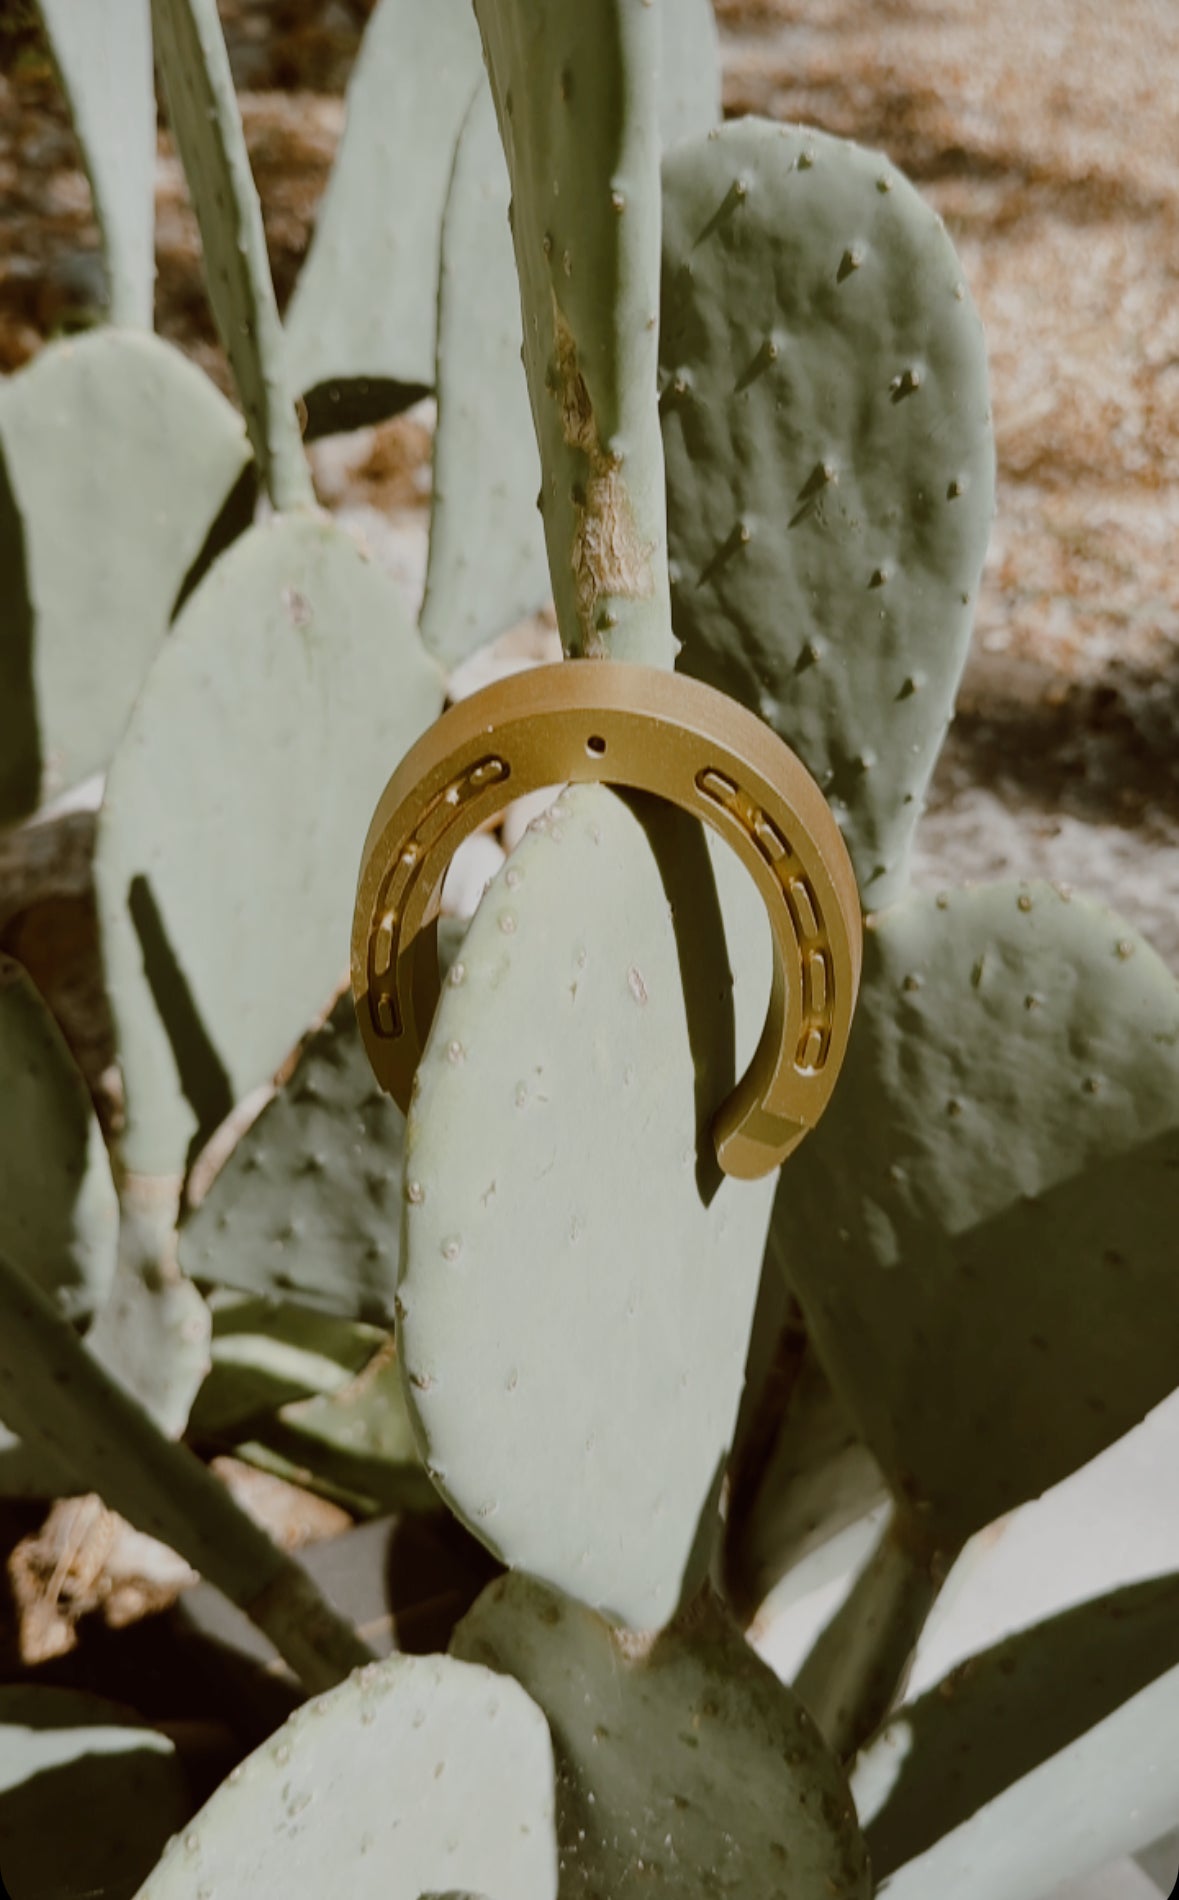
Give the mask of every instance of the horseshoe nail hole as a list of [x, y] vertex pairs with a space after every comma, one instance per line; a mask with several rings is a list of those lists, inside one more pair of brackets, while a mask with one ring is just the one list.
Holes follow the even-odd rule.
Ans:
[[586, 750], [589, 755], [596, 757], [602, 757], [606, 751], [606, 739], [599, 735], [591, 735], [586, 742]]

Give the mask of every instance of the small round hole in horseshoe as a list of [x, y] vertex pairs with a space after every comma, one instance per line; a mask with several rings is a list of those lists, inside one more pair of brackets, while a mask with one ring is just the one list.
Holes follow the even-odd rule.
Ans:
[[586, 742], [586, 750], [588, 754], [597, 757], [602, 757], [606, 751], [606, 739], [599, 735], [591, 735]]

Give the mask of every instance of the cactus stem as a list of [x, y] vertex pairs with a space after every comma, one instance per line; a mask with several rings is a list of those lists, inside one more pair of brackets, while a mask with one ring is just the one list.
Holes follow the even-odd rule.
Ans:
[[950, 1567], [946, 1554], [930, 1552], [912, 1533], [912, 1524], [896, 1512], [847, 1599], [818, 1638], [797, 1675], [794, 1688], [838, 1757], [848, 1763], [882, 1722], [901, 1691], [918, 1638]]
[[45, 1296], [12, 1264], [0, 1255], [0, 1384], [4, 1419], [28, 1442], [43, 1447], [79, 1487], [93, 1491], [138, 1529], [165, 1542], [241, 1608], [264, 1631], [312, 1695], [336, 1684], [373, 1656], [358, 1636], [323, 1600], [308, 1576], [244, 1513], [224, 1487], [190, 1450], [165, 1438], [135, 1399], [112, 1380]]

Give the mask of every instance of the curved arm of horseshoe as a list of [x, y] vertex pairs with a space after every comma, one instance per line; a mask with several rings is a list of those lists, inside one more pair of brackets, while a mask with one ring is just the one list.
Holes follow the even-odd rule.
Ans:
[[449, 709], [413, 746], [391, 778], [373, 816], [363, 854], [352, 935], [352, 985], [363, 1039], [376, 1076], [404, 1110], [440, 992], [435, 929], [444, 874], [458, 844], [521, 794], [546, 787], [593, 780], [652, 793], [691, 813], [719, 834], [746, 866], [765, 902], [773, 940], [773, 980], [765, 1025], [751, 1065], [714, 1116], [713, 1137], [722, 1170], [752, 1179], [774, 1170], [815, 1124], [828, 1103], [846, 1048], [861, 969], [861, 914], [853, 869], [829, 807], [805, 767], [763, 722], [733, 700], [686, 676], [628, 664], [590, 660], [561, 662], [505, 678]]

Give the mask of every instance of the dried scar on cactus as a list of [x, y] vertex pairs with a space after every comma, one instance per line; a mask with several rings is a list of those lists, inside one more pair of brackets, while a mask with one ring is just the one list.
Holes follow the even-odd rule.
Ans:
[[560, 405], [563, 436], [569, 446], [583, 451], [589, 463], [582, 496], [575, 499], [576, 523], [571, 552], [577, 611], [586, 655], [596, 655], [603, 650], [596, 625], [597, 605], [604, 598], [644, 599], [655, 593], [651, 562], [654, 545], [643, 541], [637, 530], [622, 469], [622, 458], [603, 451], [589, 392], [578, 364], [575, 339], [554, 297], [556, 384], [554, 393]]

